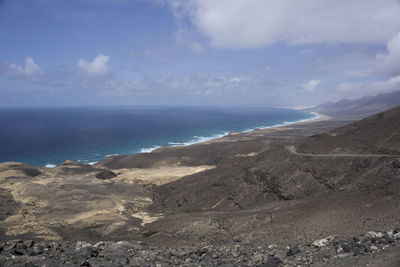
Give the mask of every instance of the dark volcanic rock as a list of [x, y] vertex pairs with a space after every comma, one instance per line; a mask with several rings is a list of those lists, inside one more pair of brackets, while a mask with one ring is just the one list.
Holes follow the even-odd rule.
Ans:
[[392, 167], [395, 168], [400, 168], [400, 159], [394, 159], [392, 162]]
[[37, 168], [33, 167], [24, 167], [20, 169], [26, 174], [26, 175], [31, 177], [35, 177], [41, 174], [41, 173]]
[[309, 153], [334, 154], [385, 154], [400, 155], [400, 122], [399, 118], [400, 114], [400, 106], [361, 120], [336, 129], [327, 133], [316, 135], [301, 142], [298, 146], [298, 152]]
[[287, 256], [292, 256], [297, 254], [300, 253], [300, 250], [298, 246], [293, 246], [295, 247], [290, 247], [287, 253]]
[[97, 173], [96, 174], [96, 178], [103, 180], [106, 180], [111, 179], [117, 176], [118, 175], [113, 172], [114, 171], [108, 170], [103, 170]]
[[265, 264], [266, 267], [276, 267], [283, 266], [283, 264], [282, 260], [276, 257], [270, 257]]
[[[364, 266], [367, 259], [373, 254], [375, 258], [382, 253], [389, 251], [390, 260], [395, 260], [400, 243], [400, 236], [394, 231], [383, 232], [369, 232], [358, 239], [342, 240], [329, 243], [320, 247], [305, 245], [291, 246], [284, 254], [285, 248], [274, 245], [253, 247], [249, 246], [219, 247], [208, 246], [204, 247], [170, 247], [164, 248], [150, 247], [141, 242], [100, 242], [94, 245], [83, 242], [72, 243], [66, 242], [57, 243], [53, 242], [38, 242], [18, 240], [13, 240], [0, 244], [0, 266], [57, 266], [61, 265], [78, 266], [172, 266], [214, 266], [218, 265], [227, 266], [265, 266], [269, 267], [288, 266]], [[391, 245], [384, 244], [389, 236], [395, 240]], [[30, 251], [32, 246], [35, 252]], [[374, 239], [374, 244], [370, 241]]]

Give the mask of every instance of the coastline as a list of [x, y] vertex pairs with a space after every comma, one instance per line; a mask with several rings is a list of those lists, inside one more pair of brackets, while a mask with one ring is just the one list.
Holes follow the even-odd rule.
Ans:
[[314, 117], [290, 122], [286, 122], [269, 126], [262, 126], [250, 129], [247, 129], [243, 131], [233, 132], [229, 132], [227, 131], [222, 134], [218, 134], [214, 136], [208, 137], [201, 137], [201, 140], [197, 141], [190, 141], [183, 143], [175, 143], [171, 145], [165, 146], [155, 146], [153, 150], [148, 149], [144, 152], [135, 153], [133, 154], [147, 153], [151, 153], [154, 151], [161, 150], [172, 147], [186, 147], [201, 144], [205, 144], [222, 141], [226, 137], [239, 136], [245, 134], [249, 134], [266, 130], [271, 131], [278, 130], [285, 127], [292, 126], [301, 125], [305, 125], [317, 122], [326, 121], [331, 119], [331, 117], [315, 112], [311, 112], [311, 114], [314, 114]]
[[[156, 145], [149, 147], [144, 147], [133, 153], [121, 154], [115, 154], [107, 155], [103, 158], [97, 161], [87, 162], [84, 160], [78, 160], [77, 163], [82, 164], [96, 165], [98, 163], [109, 158], [116, 156], [124, 156], [134, 154], [146, 154], [151, 153], [155, 151], [171, 148], [184, 147], [188, 147], [193, 145], [213, 143], [225, 140], [224, 138], [229, 137], [246, 134], [258, 133], [261, 131], [271, 131], [278, 130], [284, 127], [299, 125], [304, 125], [316, 122], [323, 121], [331, 119], [330, 117], [314, 112], [309, 112], [314, 116], [309, 118], [286, 122], [276, 124], [268, 126], [259, 126], [254, 128], [246, 129], [242, 131], [234, 132], [225, 131], [219, 134], [215, 134], [211, 136], [196, 136], [191, 140], [184, 142], [168, 142], [168, 145]], [[42, 167], [47, 168], [53, 168], [59, 165], [49, 163]]]

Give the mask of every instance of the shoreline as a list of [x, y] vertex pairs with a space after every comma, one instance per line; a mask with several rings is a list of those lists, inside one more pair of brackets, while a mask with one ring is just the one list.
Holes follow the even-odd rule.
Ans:
[[[253, 128], [243, 130], [243, 131], [234, 132], [224, 131], [223, 133], [210, 136], [193, 136], [199, 140], [192, 139], [186, 142], [168, 142], [168, 145], [161, 146], [159, 145], [155, 145], [151, 147], [146, 147], [139, 149], [139, 151], [133, 153], [121, 154], [117, 154], [107, 155], [103, 158], [97, 161], [91, 162], [82, 162], [85, 160], [78, 160], [77, 163], [81, 164], [85, 164], [94, 165], [108, 158], [116, 156], [124, 156], [134, 154], [146, 154], [151, 153], [155, 151], [164, 149], [172, 147], [186, 147], [194, 145], [211, 143], [213, 142], [217, 142], [223, 138], [234, 135], [246, 134], [251, 133], [256, 131], [271, 130], [277, 129], [293, 125], [315, 123], [313, 122], [324, 121], [332, 118], [315, 112], [309, 112], [314, 116], [310, 118], [287, 122], [285, 121], [281, 123], [268, 126], [261, 126]], [[56, 164], [47, 164], [44, 166], [36, 166], [42, 168], [49, 168], [49, 169], [59, 166]]]
[[210, 137], [200, 137], [207, 140], [195, 141], [191, 141], [180, 144], [182, 145], [175, 144], [177, 145], [158, 146], [152, 150], [148, 152], [144, 152], [134, 153], [132, 154], [151, 153], [157, 150], [172, 147], [187, 147], [192, 145], [205, 144], [215, 142], [229, 136], [245, 134], [251, 133], [256, 131], [271, 130], [278, 129], [284, 127], [295, 125], [304, 125], [322, 121], [330, 120], [331, 117], [315, 112], [310, 112], [310, 114], [314, 114], [315, 116], [311, 118], [305, 119], [289, 122], [285, 122], [269, 126], [263, 126], [236, 132], [229, 132], [227, 131], [222, 134], [220, 134]]

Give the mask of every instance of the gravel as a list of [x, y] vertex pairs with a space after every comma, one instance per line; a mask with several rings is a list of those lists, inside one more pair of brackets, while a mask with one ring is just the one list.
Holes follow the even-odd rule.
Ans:
[[214, 266], [218, 265], [223, 266], [296, 266], [340, 264], [343, 260], [360, 257], [382, 251], [400, 245], [400, 229], [383, 232], [368, 232], [364, 235], [343, 240], [336, 236], [331, 236], [306, 244], [299, 244], [291, 246], [282, 247], [272, 244], [254, 247], [247, 245], [240, 245], [221, 247], [208, 246], [204, 247], [187, 247], [183, 246], [166, 248], [151, 247], [142, 242], [137, 241], [101, 242], [94, 244], [83, 242], [72, 243], [67, 241], [57, 242], [51, 242], [27, 240], [10, 240], [0, 244], [0, 266], [140, 266]]

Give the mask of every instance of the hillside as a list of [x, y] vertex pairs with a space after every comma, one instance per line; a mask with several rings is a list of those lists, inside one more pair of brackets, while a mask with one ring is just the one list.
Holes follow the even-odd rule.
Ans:
[[338, 154], [342, 153], [379, 154], [400, 154], [400, 107], [399, 107], [371, 116], [367, 118], [336, 129], [329, 132], [316, 135], [309, 138], [297, 145], [298, 152], [309, 153], [321, 153]]
[[[387, 181], [386, 177], [396, 177], [400, 163], [396, 156], [400, 154], [400, 106], [399, 107], [335, 129], [328, 132], [320, 133], [298, 141], [270, 140], [263, 150], [257, 152], [251, 157], [225, 159], [220, 164], [213, 162], [218, 168], [188, 176], [173, 183], [155, 188], [156, 196], [163, 208], [188, 211], [209, 210], [246, 209], [274, 200], [287, 200], [303, 198], [323, 194], [334, 191], [357, 190], [366, 186], [370, 188], [382, 187]], [[224, 142], [210, 147], [219, 148], [219, 154], [231, 149], [222, 146]], [[242, 145], [249, 149], [245, 153], [252, 152], [247, 142]], [[192, 153], [205, 147], [191, 148]], [[297, 149], [297, 154], [290, 150], [291, 145]], [[253, 150], [258, 142], [252, 140]], [[114, 159], [113, 165], [117, 165], [118, 159]], [[163, 153], [159, 152], [156, 157], [160, 157]], [[240, 143], [236, 143], [234, 147], [238, 148]], [[326, 156], [317, 157], [322, 154], [329, 154]], [[380, 155], [394, 155], [385, 157]]]
[[383, 111], [399, 106], [400, 102], [400, 91], [397, 91], [389, 93], [383, 94], [379, 94], [375, 96], [365, 96], [355, 100], [350, 100], [344, 99], [335, 103], [331, 102], [325, 103], [311, 109], [309, 110], [322, 114], [334, 117], [337, 119], [350, 120], [358, 120]]
[[[305, 156], [293, 153], [287, 148], [293, 145], [299, 147], [303, 144], [309, 144], [310, 150], [306, 153], [327, 152], [322, 150], [333, 142], [329, 139], [322, 139], [320, 143], [313, 143], [317, 136], [327, 136], [321, 134], [298, 141], [266, 138], [270, 141], [263, 151], [257, 153], [253, 156], [224, 162], [213, 169], [188, 176], [170, 183], [153, 188], [154, 203], [149, 207], [152, 212], [163, 212], [172, 214], [148, 226], [148, 231], [157, 231], [157, 235], [151, 236], [148, 240], [162, 240], [167, 243], [170, 235], [174, 236], [174, 242], [186, 240], [201, 242], [213, 240], [218, 243], [228, 240], [239, 240], [243, 243], [261, 242], [265, 240], [279, 243], [304, 241], [333, 234], [346, 236], [374, 229], [386, 229], [399, 226], [400, 212], [399, 208], [400, 190], [400, 163], [397, 156], [376, 156], [368, 154], [363, 156], [332, 155], [332, 157]], [[360, 153], [358, 148], [361, 143], [366, 152], [396, 152], [387, 148], [397, 148], [400, 126], [396, 120], [400, 110], [395, 109], [334, 130], [344, 140], [350, 140], [344, 151], [348, 153]], [[358, 142], [352, 147], [352, 138]], [[363, 132], [366, 138], [360, 139]]]

